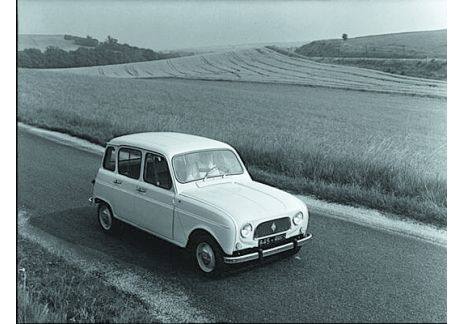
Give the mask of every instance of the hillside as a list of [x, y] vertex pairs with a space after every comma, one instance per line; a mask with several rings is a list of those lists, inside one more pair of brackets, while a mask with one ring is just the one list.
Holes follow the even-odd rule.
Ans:
[[391, 93], [437, 97], [446, 97], [446, 83], [442, 82], [394, 75], [372, 70], [318, 63], [307, 59], [283, 54], [268, 48], [259, 48], [191, 56], [158, 61], [151, 61], [135, 63], [68, 69], [54, 69], [61, 72], [121, 78], [171, 78], [238, 81], [292, 84], [332, 88]]
[[18, 51], [21, 51], [25, 49], [32, 48], [38, 49], [42, 51], [46, 50], [47, 47], [51, 46], [59, 48], [66, 51], [74, 50], [78, 49], [81, 45], [75, 44], [73, 40], [68, 40], [64, 39], [64, 35], [50, 35], [28, 34], [18, 34]]
[[345, 40], [339, 39], [321, 40], [312, 42], [296, 49], [295, 53], [309, 58], [317, 62], [365, 68], [372, 69], [395, 74], [439, 80], [447, 80], [447, 62], [446, 58], [447, 44], [447, 30], [437, 30], [435, 31], [411, 32], [359, 37]]
[[446, 58], [447, 42], [447, 30], [437, 30], [435, 31], [427, 31], [398, 33], [360, 37], [344, 40], [340, 39], [318, 40], [302, 46], [295, 50], [296, 53], [311, 57], [359, 57], [382, 58]]

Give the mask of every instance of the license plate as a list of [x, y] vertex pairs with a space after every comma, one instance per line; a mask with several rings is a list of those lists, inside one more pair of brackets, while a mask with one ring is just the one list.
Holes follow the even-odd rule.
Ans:
[[262, 239], [261, 238], [258, 242], [258, 245], [259, 247], [266, 246], [276, 243], [280, 241], [285, 240], [285, 233], [275, 236]]

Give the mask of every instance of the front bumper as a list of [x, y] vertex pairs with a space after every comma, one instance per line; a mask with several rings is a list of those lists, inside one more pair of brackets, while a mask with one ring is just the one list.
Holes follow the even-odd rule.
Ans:
[[251, 252], [243, 255], [237, 256], [228, 256], [224, 257], [224, 262], [228, 264], [234, 264], [241, 263], [263, 258], [297, 248], [309, 242], [312, 237], [312, 233], [308, 233], [308, 235], [302, 238], [298, 239], [295, 238], [293, 241], [267, 249], [259, 249], [255, 252]]

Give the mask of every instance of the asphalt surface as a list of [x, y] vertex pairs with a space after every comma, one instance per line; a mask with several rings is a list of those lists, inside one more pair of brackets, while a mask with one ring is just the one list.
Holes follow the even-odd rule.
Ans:
[[31, 224], [58, 238], [104, 254], [109, 258], [149, 270], [155, 280], [162, 280], [183, 286], [190, 301], [197, 308], [213, 316], [217, 321], [286, 322], [302, 321], [319, 322], [411, 321], [428, 322], [446, 322], [446, 248], [419, 240], [365, 227], [348, 222], [313, 213], [310, 224], [310, 231], [315, 235], [311, 243], [302, 248], [297, 257], [275, 258], [267, 261], [234, 268], [221, 278], [213, 280], [205, 279], [193, 271], [189, 259], [184, 250], [132, 228], [127, 228], [121, 236], [113, 237], [103, 234], [98, 227], [95, 208], [87, 203], [91, 187], [90, 181], [94, 178], [100, 159], [97, 155], [59, 144], [19, 130], [18, 137], [18, 207], [32, 212]]

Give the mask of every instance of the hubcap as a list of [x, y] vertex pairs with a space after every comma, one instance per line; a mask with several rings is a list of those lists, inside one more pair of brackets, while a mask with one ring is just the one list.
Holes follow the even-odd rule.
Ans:
[[101, 226], [104, 228], [102, 229], [109, 230], [111, 227], [112, 222], [111, 215], [111, 214], [109, 210], [106, 206], [100, 208], [99, 218]]
[[196, 258], [199, 265], [202, 271], [206, 272], [210, 272], [214, 270], [215, 266], [215, 256], [212, 248], [208, 243], [204, 242], [201, 243], [197, 245], [196, 254]]

